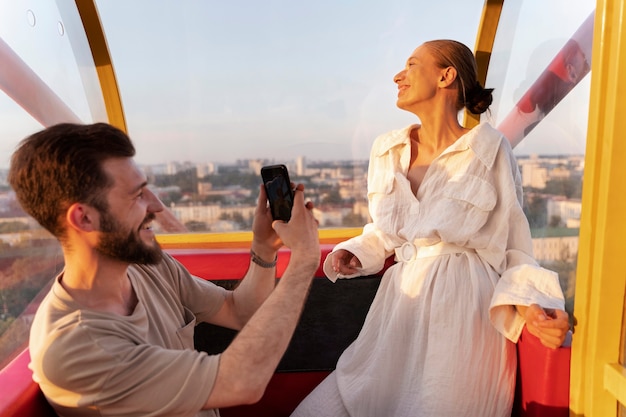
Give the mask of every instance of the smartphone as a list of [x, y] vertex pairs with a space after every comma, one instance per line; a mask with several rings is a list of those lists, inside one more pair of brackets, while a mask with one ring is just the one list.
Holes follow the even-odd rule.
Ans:
[[294, 194], [292, 189], [288, 171], [285, 165], [280, 164], [278, 165], [265, 166], [261, 168], [261, 174], [270, 206], [271, 213], [274, 220], [278, 220], [289, 221], [291, 216], [291, 212], [293, 205], [293, 198]]

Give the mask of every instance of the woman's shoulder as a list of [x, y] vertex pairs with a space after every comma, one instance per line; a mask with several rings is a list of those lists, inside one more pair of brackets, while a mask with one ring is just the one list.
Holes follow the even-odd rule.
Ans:
[[382, 155], [391, 149], [397, 146], [410, 144], [410, 134], [411, 130], [420, 126], [413, 124], [403, 128], [391, 130], [377, 136], [372, 146], [372, 154], [376, 156]]
[[468, 145], [485, 166], [491, 168], [499, 154], [512, 155], [512, 151], [508, 141], [501, 132], [491, 126], [489, 123], [483, 122], [469, 131], [466, 135], [465, 139]]
[[473, 136], [480, 140], [487, 141], [498, 142], [506, 139], [503, 133], [498, 130], [492, 126], [489, 122], [481, 122], [476, 126], [472, 128], [468, 134], [469, 136]]

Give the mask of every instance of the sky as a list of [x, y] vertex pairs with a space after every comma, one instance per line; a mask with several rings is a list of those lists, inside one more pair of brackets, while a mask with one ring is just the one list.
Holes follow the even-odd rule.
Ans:
[[[483, 0], [456, 2], [456, 13], [446, 13], [445, 23], [425, 7], [426, 1], [318, 0], [311, 2], [280, 0], [267, 1], [189, 2], [187, 7], [178, 7], [168, 1], [159, 1], [148, 16], [142, 2], [108, 1], [98, 2], [104, 25], [116, 26], [108, 39], [122, 92], [128, 87], [141, 94], [124, 96], [130, 134], [137, 140], [145, 138], [165, 156], [178, 152], [181, 143], [190, 150], [189, 159], [193, 159], [202, 146], [204, 159], [231, 162], [236, 154], [238, 158], [293, 158], [303, 154], [309, 159], [367, 159], [374, 136], [414, 121], [414, 117], [395, 108], [396, 87], [392, 77], [402, 69], [407, 58], [420, 43], [431, 38], [458, 38], [473, 47]], [[130, 39], [125, 35], [139, 21], [146, 23], [141, 32]], [[156, 161], [157, 150], [150, 150]], [[133, 66], [118, 64], [132, 62]]]
[[[97, 5], [104, 27], [122, 97], [128, 130], [138, 149], [137, 161], [148, 164], [178, 161], [229, 163], [239, 159], [273, 159], [284, 162], [303, 155], [309, 160], [367, 159], [372, 142], [379, 134], [417, 122], [416, 116], [395, 108], [397, 90], [392, 77], [402, 69], [409, 54], [425, 40], [444, 38], [459, 40], [473, 49], [484, 0], [318, 0], [311, 2], [288, 0], [132, 0], [98, 0]], [[493, 72], [507, 85], [517, 86], [528, 77], [537, 75], [593, 9], [593, 0], [529, 0], [515, 3], [507, 18], [508, 34], [494, 52], [510, 64]], [[72, 49], [62, 43], [63, 35], [51, 38], [55, 17], [54, 2], [0, 0], [0, 34], [86, 122], [91, 117], [82, 98], [75, 93], [85, 87], [79, 83], [80, 62], [69, 72], [54, 61], [67, 58]], [[518, 150], [523, 153], [583, 153], [589, 76], [562, 106], [568, 122], [546, 118], [542, 134], [521, 144]], [[0, 92], [0, 115], [4, 137], [21, 139], [24, 133], [41, 128]], [[495, 90], [496, 100], [490, 114], [493, 123], [515, 104], [517, 91], [504, 87]], [[34, 10], [38, 25], [29, 25], [22, 10]], [[0, 151], [7, 155], [15, 144], [3, 138]], [[53, 43], [49, 48], [41, 48], [40, 42]], [[6, 156], [0, 162], [0, 168], [8, 163]]]

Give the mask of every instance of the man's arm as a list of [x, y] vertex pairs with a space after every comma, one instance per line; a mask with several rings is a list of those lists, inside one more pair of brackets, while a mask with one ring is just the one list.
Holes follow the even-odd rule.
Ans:
[[[242, 329], [227, 349], [222, 353], [216, 379], [204, 408], [217, 408], [256, 402], [261, 398], [267, 385], [288, 345], [300, 316], [312, 279], [320, 261], [320, 250], [316, 221], [311, 212], [312, 205], [305, 206], [303, 194], [303, 186], [299, 185], [296, 189], [294, 204], [291, 220], [287, 223], [276, 221], [273, 226], [283, 243], [291, 249], [290, 262], [279, 283]], [[249, 279], [250, 285], [233, 296], [234, 310], [239, 311], [247, 310], [241, 304], [252, 297], [245, 292], [252, 292], [252, 281], [269, 278], [266, 271], [260, 271], [260, 267], [252, 265], [243, 283]], [[259, 278], [258, 274], [265, 276]]]
[[[222, 308], [209, 320], [213, 324], [238, 330], [242, 328], [274, 289], [276, 281], [276, 267], [263, 267], [251, 261], [248, 270], [234, 291], [228, 293]], [[272, 226], [273, 220], [267, 202], [265, 188], [261, 184], [253, 224], [253, 238], [251, 246], [251, 250], [262, 260], [269, 263], [276, 259], [278, 249], [283, 245], [281, 240]]]

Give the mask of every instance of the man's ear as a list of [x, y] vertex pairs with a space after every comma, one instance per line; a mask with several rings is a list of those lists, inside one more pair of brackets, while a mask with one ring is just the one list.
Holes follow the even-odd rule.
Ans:
[[73, 203], [68, 209], [66, 213], [66, 219], [69, 227], [71, 227], [79, 231], [89, 232], [97, 230], [97, 211], [91, 206], [79, 203]]

